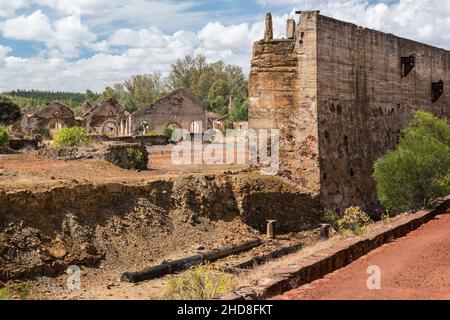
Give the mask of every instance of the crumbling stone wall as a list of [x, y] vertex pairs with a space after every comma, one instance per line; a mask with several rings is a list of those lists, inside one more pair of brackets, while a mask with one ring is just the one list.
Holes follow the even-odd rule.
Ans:
[[316, 43], [316, 31], [305, 25], [301, 27], [305, 30], [300, 40], [291, 39], [287, 40], [262, 40], [254, 44], [251, 70], [249, 80], [249, 127], [253, 129], [280, 129], [280, 166], [281, 174], [308, 188], [313, 193], [320, 192], [320, 176], [318, 159], [317, 98], [316, 69], [316, 47], [299, 45], [299, 41], [310, 43]]
[[93, 134], [103, 134], [114, 137], [128, 135], [130, 134], [129, 126], [129, 113], [114, 99], [109, 99], [101, 104], [94, 107], [88, 103], [84, 108], [87, 112], [83, 117], [82, 124], [86, 131], [87, 132]]
[[170, 125], [175, 125], [192, 133], [199, 131], [204, 132], [207, 128], [207, 108], [198, 98], [194, 96], [188, 91], [184, 89], [180, 89], [174, 91], [156, 102], [152, 105], [141, 109], [131, 115], [132, 121], [132, 130], [133, 134], [138, 135], [143, 134], [143, 131], [154, 131], [159, 134], [163, 134], [165, 129]]
[[[330, 209], [340, 210], [351, 205], [359, 205], [371, 211], [378, 207], [374, 182], [371, 176], [374, 161], [395, 147], [399, 132], [411, 118], [413, 110], [424, 110], [441, 117], [450, 117], [450, 52], [445, 50], [322, 16], [316, 11], [302, 12], [293, 40], [265, 40], [255, 43], [250, 78], [250, 127], [256, 129], [263, 127], [281, 129], [280, 151], [282, 174], [310, 189], [312, 193], [320, 192], [323, 205]], [[402, 57], [415, 56], [415, 66], [407, 76], [402, 76]], [[437, 102], [432, 102], [432, 83], [440, 80], [444, 82], [444, 92]]]

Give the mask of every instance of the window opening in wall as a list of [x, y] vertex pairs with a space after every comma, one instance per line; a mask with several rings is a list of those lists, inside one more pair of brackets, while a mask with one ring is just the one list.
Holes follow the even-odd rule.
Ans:
[[402, 68], [401, 73], [402, 73], [402, 77], [406, 77], [413, 69], [415, 65], [415, 59], [414, 55], [412, 55], [408, 57], [401, 57], [401, 64]]
[[438, 101], [442, 94], [444, 89], [443, 81], [441, 79], [440, 81], [432, 83], [432, 102], [434, 103]]

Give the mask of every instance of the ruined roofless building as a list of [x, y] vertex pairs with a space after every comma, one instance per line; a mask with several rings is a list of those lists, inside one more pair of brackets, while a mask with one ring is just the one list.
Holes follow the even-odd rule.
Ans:
[[178, 89], [168, 94], [151, 105], [138, 110], [131, 115], [133, 126], [133, 133], [137, 135], [143, 134], [143, 131], [154, 131], [159, 134], [163, 134], [165, 129], [169, 126], [173, 126], [184, 129], [191, 133], [202, 133], [207, 129], [208, 123], [208, 116], [207, 107], [195, 96], [185, 89]]
[[127, 136], [131, 135], [131, 122], [130, 115], [116, 100], [111, 98], [94, 107], [89, 104], [84, 107], [87, 112], [83, 117], [82, 124], [86, 131], [87, 132], [92, 134], [105, 135], [113, 137], [122, 136]]
[[333, 19], [322, 15], [318, 11], [300, 12], [300, 22], [288, 21], [285, 39], [273, 39], [271, 16], [267, 18], [267, 28], [264, 39], [254, 44], [251, 70], [249, 80], [249, 127], [255, 129], [280, 129], [280, 174], [290, 179], [306, 190], [327, 209], [341, 210], [352, 205], [358, 205], [369, 210], [380, 207], [376, 196], [375, 182], [372, 177], [374, 161], [387, 152], [395, 148], [400, 130], [411, 120], [413, 110], [423, 110], [441, 117], [450, 117], [450, 52], [445, 50]]

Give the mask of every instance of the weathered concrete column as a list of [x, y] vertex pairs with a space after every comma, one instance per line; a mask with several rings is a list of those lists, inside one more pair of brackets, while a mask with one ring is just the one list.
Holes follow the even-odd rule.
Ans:
[[277, 221], [275, 220], [267, 220], [267, 237], [270, 239], [275, 239], [275, 226], [274, 226]]
[[269, 43], [272, 39], [273, 41], [273, 28], [272, 15], [271, 13], [268, 13], [266, 14], [265, 27], [264, 41]]
[[286, 35], [287, 39], [293, 39], [295, 38], [295, 34], [296, 24], [294, 19], [289, 19], [287, 20]]

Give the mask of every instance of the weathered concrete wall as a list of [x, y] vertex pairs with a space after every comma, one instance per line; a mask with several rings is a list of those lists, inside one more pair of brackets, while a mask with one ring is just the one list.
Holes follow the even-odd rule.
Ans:
[[[370, 208], [377, 206], [374, 180], [371, 178], [374, 161], [395, 147], [399, 131], [406, 125], [411, 118], [413, 110], [423, 110], [441, 117], [450, 117], [450, 52], [419, 43], [318, 15], [317, 16], [317, 48], [318, 108], [320, 145], [321, 189], [326, 206], [339, 209], [355, 204]], [[401, 68], [401, 57], [407, 57], [413, 54], [415, 58], [415, 67], [406, 77], [402, 77]], [[431, 84], [440, 80], [444, 80], [444, 93], [436, 103], [432, 103]]]
[[[249, 82], [250, 100], [249, 126], [253, 129], [276, 128], [281, 130], [280, 154], [281, 174], [309, 189], [311, 193], [321, 192], [323, 205], [331, 209], [342, 209], [351, 205], [358, 205], [371, 210], [378, 207], [374, 182], [371, 176], [374, 161], [396, 146], [399, 132], [411, 118], [413, 109], [430, 111], [439, 117], [450, 116], [450, 72], [450, 52], [419, 43], [322, 16], [317, 12], [302, 12], [294, 40], [263, 40], [255, 43]], [[415, 55], [415, 67], [406, 77], [402, 77], [400, 58]], [[444, 81], [444, 93], [436, 103], [432, 102], [432, 82]]]

